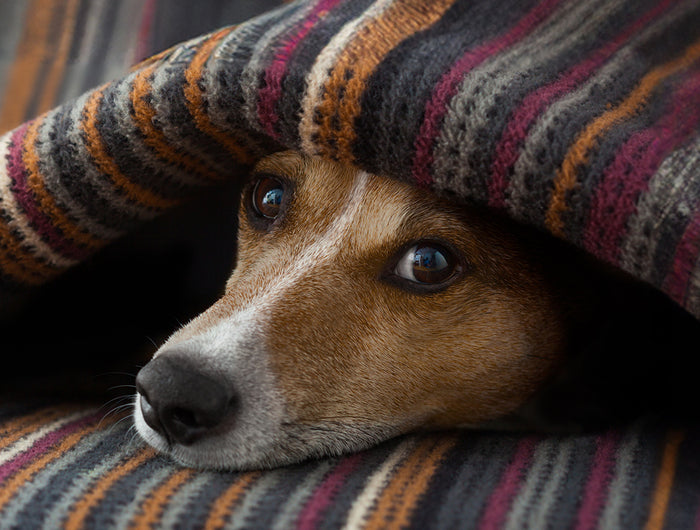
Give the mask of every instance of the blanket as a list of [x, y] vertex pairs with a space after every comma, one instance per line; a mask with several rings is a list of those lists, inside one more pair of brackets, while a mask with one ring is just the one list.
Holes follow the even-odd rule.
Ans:
[[283, 148], [295, 148], [432, 189], [455, 200], [486, 205], [568, 241], [662, 290], [693, 314], [700, 317], [700, 184], [700, 7], [695, 1], [553, 0], [504, 1], [416, 0], [296, 1], [240, 25], [226, 28], [168, 49], [123, 76], [8, 132], [0, 141], [0, 293], [12, 293], [46, 282], [134, 227], [193, 195], [199, 188], [228, 179], [241, 179], [249, 166], [266, 153]]
[[[0, 85], [8, 95], [0, 107], [0, 123], [7, 132], [0, 142], [0, 315], [15, 296], [52, 289], [45, 283], [72, 268], [83, 275], [85, 261], [102, 247], [209, 188], [241, 179], [254, 161], [267, 152], [290, 147], [342, 161], [435, 191], [460, 202], [481, 204], [561, 237], [662, 290], [697, 317], [698, 309], [698, 61], [700, 6], [695, 0], [545, 0], [501, 1], [317, 0], [287, 3], [278, 10], [178, 45], [126, 72], [127, 63], [174, 42], [229, 22], [234, 0], [199, 0], [195, 12], [187, 2], [155, 1], [3, 0], [0, 4], [0, 52], [8, 54], [7, 41], [17, 42], [18, 58], [33, 53], [27, 43], [40, 41], [55, 54], [0, 68]], [[319, 460], [270, 471], [245, 473], [200, 471], [180, 467], [143, 446], [133, 435], [128, 417], [130, 387], [104, 407], [78, 397], [40, 398], [47, 381], [37, 378], [18, 395], [0, 384], [0, 528], [628, 528], [696, 528], [700, 515], [700, 434], [697, 427], [648, 419], [596, 433], [560, 435], [457, 432], [406, 436], [357, 454]], [[26, 333], [38, 335], [63, 310], [78, 328], [84, 323], [60, 305], [46, 310]], [[31, 361], [37, 353], [2, 342], [3, 361], [20, 354]], [[110, 303], [116, 292], [92, 286], [94, 302]], [[47, 358], [74, 354], [47, 338]], [[20, 35], [25, 10], [42, 23]], [[120, 329], [102, 339], [121, 351]], [[112, 76], [116, 79], [90, 92], [84, 91]], [[140, 319], [150, 310], [137, 300]], [[79, 381], [71, 380], [68, 394], [75, 394]]]

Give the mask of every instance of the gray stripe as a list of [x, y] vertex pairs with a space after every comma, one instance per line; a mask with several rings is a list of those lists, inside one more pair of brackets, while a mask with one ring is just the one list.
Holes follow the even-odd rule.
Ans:
[[[130, 217], [129, 224], [152, 219], [157, 212], [139, 203], [135, 203], [128, 199], [118, 187], [114, 185], [111, 179], [96, 167], [94, 160], [87, 150], [85, 141], [75, 141], [70, 143], [74, 148], [70, 158], [76, 169], [84, 172], [80, 180], [82, 185], [89, 185], [94, 192], [101, 200], [96, 201], [94, 196], [90, 197], [89, 204], [102, 203], [103, 207], [90, 212], [93, 220], [99, 219], [104, 226], [110, 223], [117, 227], [118, 232], [124, 229], [126, 222], [125, 217]], [[70, 110], [70, 127], [65, 134], [74, 138], [83, 140], [83, 132], [80, 125], [85, 103], [91, 94], [82, 96]], [[75, 181], [75, 172], [71, 172], [71, 181]]]
[[245, 102], [241, 84], [242, 58], [251, 57], [251, 43], [256, 42], [277, 20], [279, 15], [286, 13], [286, 9], [296, 8], [297, 3], [292, 3], [280, 10], [273, 11], [255, 18], [243, 24], [225, 38], [218, 46], [203, 73], [201, 82], [205, 88], [203, 95], [204, 99], [203, 105], [213, 126], [220, 131], [235, 132], [235, 137], [245, 149], [258, 157], [269, 152], [267, 145], [271, 143], [268, 137], [259, 138], [252, 134], [251, 125], [239, 111]]
[[248, 124], [263, 132], [263, 128], [259, 122], [257, 108], [261, 83], [261, 78], [265, 70], [271, 62], [277, 49], [272, 44], [311, 12], [317, 1], [309, 1], [307, 2], [296, 2], [286, 10], [285, 15], [280, 17], [280, 21], [265, 31], [265, 32], [252, 49], [250, 59], [243, 69], [241, 76], [241, 84], [244, 103], [241, 112]]
[[[76, 462], [85, 460], [86, 454], [92, 450], [110, 434], [106, 431], [99, 431], [81, 440], [79, 450], [69, 451], [62, 455], [36, 474], [0, 512], [0, 527], [5, 528], [15, 525], [27, 527], [38, 527], [44, 521], [44, 526], [49, 525], [56, 529], [59, 525], [62, 516], [54, 518], [55, 523], [50, 525], [52, 516], [57, 510], [55, 506], [52, 512], [47, 511], [58, 502], [58, 509], [65, 509], [64, 496], [59, 494], [69, 487], [85, 481], [94, 479], [96, 475], [85, 475], [81, 477], [78, 473]], [[48, 487], [57, 494], [50, 496], [44, 495]]]
[[114, 517], [102, 522], [95, 522], [94, 528], [129, 528], [131, 522], [134, 518], [140, 512], [139, 508], [155, 489], [169, 478], [177, 469], [171, 465], [164, 467], [158, 467], [152, 470], [151, 474], [147, 478], [139, 480], [136, 484], [130, 484], [129, 491], [133, 493], [133, 498], [127, 503], [114, 502], [115, 498], [111, 496], [111, 507], [118, 510]]
[[536, 75], [538, 70], [552, 68], [552, 63], [559, 57], [581, 47], [585, 35], [597, 35], [596, 29], [619, 8], [620, 2], [600, 0], [594, 2], [578, 2], [566, 4], [546, 22], [521, 42], [488, 60], [465, 77], [456, 96], [450, 101], [442, 130], [435, 144], [433, 171], [436, 189], [457, 191], [459, 195], [486, 200], [484, 186], [478, 186], [478, 180], [485, 181], [484, 168], [475, 167], [469, 164], [476, 150], [485, 148], [483, 137], [488, 137], [493, 125], [492, 110], [508, 99], [513, 86], [522, 83], [521, 79]]
[[[131, 455], [118, 452], [105, 455], [103, 451], [99, 451], [92, 456], [89, 466], [83, 464], [82, 468], [74, 471], [64, 470], [62, 476], [64, 484], [57, 483], [51, 485], [52, 490], [60, 494], [50, 511], [41, 507], [41, 503], [34, 503], [27, 509], [32, 514], [36, 514], [38, 510], [45, 515], [42, 527], [47, 530], [59, 528], [73, 508], [75, 504], [90, 487], [95, 482], [105, 475], [122, 460]], [[81, 452], [77, 454], [85, 455], [86, 449], [81, 441], [80, 447]], [[31, 488], [36, 491], [34, 483]]]
[[[620, 264], [622, 268], [640, 278], [658, 286], [662, 283], [666, 269], [658, 270], [656, 256], [661, 252], [673, 252], [676, 248], [664, 248], [664, 234], [669, 233], [669, 227], [685, 226], [697, 207], [695, 190], [700, 189], [700, 137], [697, 137], [692, 143], [671, 153], [662, 163], [649, 182], [647, 191], [638, 200], [636, 212], [629, 220], [627, 234], [620, 247]], [[670, 262], [672, 256], [668, 255], [665, 262]]]
[[285, 501], [279, 504], [276, 511], [270, 511], [275, 514], [274, 521], [271, 527], [277, 530], [284, 530], [293, 526], [301, 510], [305, 503], [332, 467], [332, 461], [326, 460], [314, 462], [313, 467], [292, 493], [285, 495]]
[[[554, 177], [572, 143], [587, 123], [607, 110], [607, 103], [628, 94], [638, 79], [646, 72], [648, 65], [636, 60], [638, 46], [683, 15], [683, 11], [677, 10], [659, 19], [634, 37], [621, 49], [594, 75], [575, 91], [568, 93], [549, 107], [532, 127], [516, 163], [508, 192], [509, 196], [507, 201], [511, 215], [517, 219], [541, 226], [549, 201]], [[600, 98], [601, 93], [607, 94], [607, 98]]]
[[[293, 485], [286, 484], [284, 480], [285, 474], [285, 470], [279, 470], [267, 471], [260, 479], [253, 484], [236, 508], [235, 516], [225, 527], [232, 530], [247, 528], [250, 520], [252, 520], [257, 507], [265, 500], [274, 488], [279, 488], [285, 490], [288, 494], [292, 492]], [[284, 484], [283, 488], [279, 487]]]
[[[678, 8], [668, 13], [637, 34], [606, 63], [599, 71], [575, 91], [567, 94], [549, 107], [533, 126], [514, 168], [514, 173], [508, 190], [509, 196], [507, 201], [511, 215], [517, 219], [541, 226], [549, 201], [554, 177], [572, 143], [589, 122], [607, 110], [607, 104], [627, 95], [638, 81], [648, 70], [649, 64], [639, 59], [638, 47], [650, 39], [658, 37], [663, 29], [674, 23], [682, 20], [687, 10]], [[604, 99], [600, 94], [607, 94]]]
[[612, 530], [625, 527], [622, 516], [625, 505], [629, 504], [632, 482], [635, 476], [637, 454], [639, 450], [641, 441], [641, 425], [636, 425], [626, 432], [616, 455], [616, 465], [613, 474], [613, 479], [610, 484], [607, 497], [607, 502], [603, 509], [598, 522], [600, 529], [608, 528]]
[[523, 523], [528, 520], [534, 508], [542, 501], [543, 491], [555, 481], [557, 477], [552, 475], [557, 471], [557, 459], [567, 445], [571, 445], [570, 440], [562, 440], [558, 438], [548, 438], [537, 445], [532, 462], [519, 495], [514, 500], [506, 524], [505, 528], [509, 530], [516, 530], [523, 527]]
[[151, 98], [151, 104], [157, 112], [154, 120], [168, 141], [177, 151], [195, 159], [206, 170], [225, 176], [230, 170], [231, 162], [230, 157], [224, 155], [219, 148], [215, 149], [208, 149], [209, 138], [205, 136], [196, 128], [191, 115], [186, 105], [185, 95], [181, 92], [186, 82], [185, 73], [197, 50], [193, 48], [188, 47], [168, 57], [165, 63], [157, 69], [152, 81]]
[[453, 486], [444, 497], [443, 503], [435, 518], [437, 528], [474, 528], [477, 524], [485, 503], [499, 482], [503, 471], [514, 452], [517, 442], [516, 437], [497, 436], [483, 436], [476, 445], [456, 474]]
[[190, 480], [183, 485], [172, 497], [165, 508], [161, 518], [159, 526], [163, 528], [196, 528], [203, 526], [203, 521], [198, 521], [191, 517], [190, 506], [202, 490], [210, 486], [212, 482], [212, 473], [199, 472]]
[[532, 504], [526, 516], [526, 522], [523, 526], [534, 528], [543, 528], [547, 527], [548, 518], [560, 499], [560, 494], [564, 481], [571, 469], [572, 460], [575, 456], [575, 445], [572, 438], [560, 440], [551, 456], [552, 460], [548, 465], [549, 466], [547, 480], [543, 483], [537, 484], [542, 488], [536, 503]]
[[[111, 86], [105, 94], [109, 107], [108, 113], [114, 123], [99, 122], [99, 128], [105, 142], [112, 148], [121, 147], [120, 152], [110, 153], [128, 177], [148, 189], [157, 189], [160, 194], [167, 197], [176, 189], [182, 186], [202, 186], [201, 178], [193, 175], [188, 171], [175, 164], [163, 160], [149, 147], [144, 143], [143, 134], [136, 124], [132, 114], [131, 101], [131, 92], [137, 71]], [[121, 145], [117, 143], [111, 143], [112, 139], [107, 137], [107, 128], [120, 135], [127, 141], [128, 145]], [[129, 165], [125, 166], [120, 162], [122, 157], [128, 156], [131, 163], [137, 162], [138, 166]], [[140, 167], [144, 168], [137, 171]]]
[[[57, 109], [48, 113], [39, 128], [37, 141], [32, 147], [36, 150], [39, 160], [39, 166], [42, 177], [42, 183], [55, 201], [65, 212], [68, 218], [84, 231], [105, 239], [113, 239], [122, 234], [122, 230], [117, 230], [99, 223], [88, 209], [95, 206], [90, 202], [93, 197], [89, 194], [75, 193], [64, 185], [65, 181], [62, 177], [62, 169], [54, 154], [58, 151], [59, 155], [65, 156], [73, 151], [76, 146], [82, 145], [82, 139], [74, 131], [58, 136], [54, 134], [57, 126], [66, 124], [63, 112], [72, 108], [71, 107]], [[77, 176], [72, 173], [68, 177], [68, 181]], [[77, 101], [80, 106], [85, 96]]]

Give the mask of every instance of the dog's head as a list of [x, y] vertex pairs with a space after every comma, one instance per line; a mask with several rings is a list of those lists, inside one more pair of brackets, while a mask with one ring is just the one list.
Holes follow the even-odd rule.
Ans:
[[287, 151], [261, 160], [244, 192], [241, 206], [237, 266], [220, 301], [173, 335], [137, 377], [136, 428], [147, 442], [185, 464], [203, 467], [238, 468], [267, 467], [298, 461], [309, 457], [358, 450], [398, 434], [419, 428], [474, 425], [507, 414], [527, 400], [551, 371], [564, 345], [560, 311], [528, 242], [475, 211], [458, 207], [406, 184]]

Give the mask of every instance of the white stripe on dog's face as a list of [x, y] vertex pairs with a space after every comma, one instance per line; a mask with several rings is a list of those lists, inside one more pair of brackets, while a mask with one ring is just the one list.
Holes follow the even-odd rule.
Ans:
[[[193, 360], [205, 373], [221, 375], [235, 388], [240, 400], [239, 410], [226, 433], [200, 441], [195, 447], [169, 446], [164, 439], [145, 423], [137, 399], [135, 419], [138, 432], [152, 445], [188, 465], [229, 468], [266, 467], [302, 459], [312, 452], [318, 454], [339, 452], [350, 444], [370, 445], [371, 441], [361, 442], [352, 429], [335, 440], [309, 436], [297, 427], [290, 428], [287, 402], [271, 369], [265, 338], [271, 332], [269, 322], [274, 308], [284, 304], [287, 292], [315, 270], [331, 263], [346, 249], [366, 205], [370, 176], [362, 171], [355, 173], [349, 182], [350, 186], [335, 202], [339, 207], [329, 227], [325, 222], [316, 227], [307, 227], [306, 237], [292, 245], [295, 250], [284, 255], [258, 256], [255, 287], [239, 306], [229, 307], [231, 301], [226, 298], [171, 338], [156, 354], [185, 356]], [[382, 242], [391, 237], [404, 220], [400, 209], [396, 209], [382, 219], [372, 218], [365, 226], [371, 241]], [[233, 276], [228, 290], [237, 290], [242, 282], [250, 283], [249, 279]], [[202, 330], [196, 333], [190, 331], [194, 326]], [[386, 438], [390, 433], [383, 433], [376, 438]]]
[[[238, 469], [279, 465], [325, 454], [337, 454], [366, 447], [394, 435], [419, 427], [471, 424], [510, 412], [523, 402], [550, 371], [562, 344], [557, 317], [538, 270], [529, 263], [515, 238], [498, 231], [476, 215], [463, 216], [447, 204], [406, 185], [349, 168], [288, 152], [262, 160], [254, 173], [285, 181], [284, 210], [272, 224], [262, 226], [251, 213], [251, 188], [245, 192], [240, 217], [238, 263], [221, 300], [176, 333], [155, 355], [182, 357], [199, 370], [235, 390], [236, 411], [208, 435], [188, 445], [169, 444], [144, 422], [137, 399], [135, 418], [137, 429], [149, 443], [189, 465]], [[424, 240], [444, 241], [464, 257], [464, 273], [442, 290], [421, 294], [386, 280], [393, 262], [412, 242]]]

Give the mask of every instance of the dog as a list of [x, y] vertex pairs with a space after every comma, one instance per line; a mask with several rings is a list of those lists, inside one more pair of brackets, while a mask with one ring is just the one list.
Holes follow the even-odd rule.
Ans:
[[[137, 431], [147, 443], [185, 465], [201, 468], [234, 469], [270, 468], [313, 458], [362, 450], [397, 435], [421, 429], [468, 428], [540, 428], [556, 416], [570, 421], [575, 400], [607, 410], [611, 404], [599, 387], [573, 392], [570, 378], [572, 362], [593, 342], [589, 326], [612, 312], [625, 312], [612, 303], [609, 275], [568, 245], [476, 207], [460, 205], [405, 183], [288, 150], [259, 161], [242, 193], [239, 218], [237, 263], [219, 302], [173, 334], [137, 376], [134, 420]], [[617, 298], [628, 306], [639, 305], [626, 292]]]

